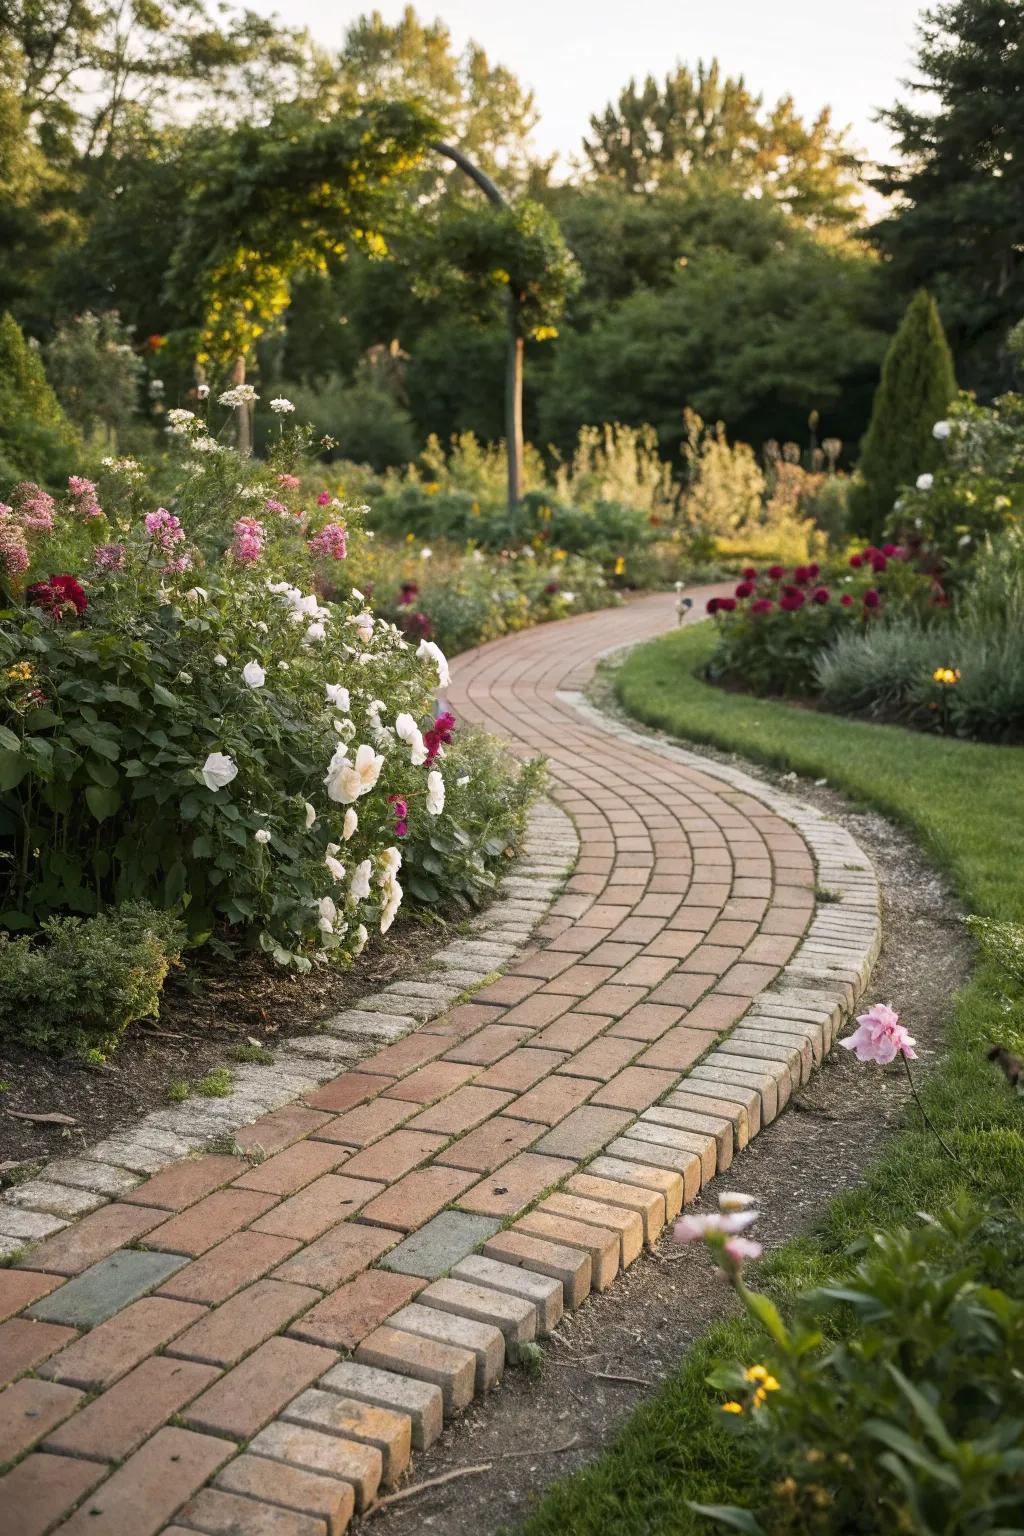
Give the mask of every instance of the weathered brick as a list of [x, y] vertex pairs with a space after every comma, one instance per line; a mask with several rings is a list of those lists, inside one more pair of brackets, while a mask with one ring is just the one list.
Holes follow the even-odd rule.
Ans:
[[420, 1305], [499, 1329], [503, 1335], [508, 1359], [516, 1360], [521, 1344], [532, 1342], [537, 1334], [537, 1308], [523, 1297], [499, 1292], [482, 1285], [454, 1278], [445, 1278], [431, 1283], [420, 1295]]
[[563, 1315], [563, 1295], [561, 1281], [515, 1265], [503, 1263], [480, 1254], [468, 1256], [453, 1268], [450, 1278], [526, 1301], [535, 1310], [537, 1334], [544, 1336], [550, 1333]]
[[248, 1225], [276, 1203], [275, 1197], [254, 1191], [225, 1189], [213, 1193], [148, 1232], [144, 1246], [163, 1251], [197, 1257], [232, 1233]]
[[593, 1160], [587, 1167], [586, 1173], [600, 1179], [607, 1179], [656, 1191], [664, 1198], [666, 1220], [671, 1221], [680, 1213], [684, 1198], [684, 1185], [682, 1175], [673, 1170], [655, 1167], [636, 1160], [627, 1161], [620, 1158], [606, 1155]]
[[0, 1387], [38, 1365], [77, 1337], [77, 1331], [73, 1328], [16, 1317], [0, 1324]]
[[690, 1108], [731, 1119], [733, 1125], [736, 1150], [742, 1150], [760, 1129], [760, 1099], [756, 1091], [738, 1090], [730, 1085], [714, 1086], [699, 1079], [686, 1078], [682, 1087], [668, 1096], [665, 1101], [667, 1106], [683, 1109]]
[[156, 1356], [145, 1360], [98, 1397], [90, 1402], [46, 1439], [46, 1448], [69, 1455], [110, 1462], [123, 1460], [182, 1407], [216, 1379], [219, 1372], [211, 1366]]
[[154, 1536], [191, 1496], [236, 1450], [230, 1442], [168, 1426], [161, 1430], [126, 1461], [96, 1491], [90, 1494], [62, 1529], [70, 1536], [124, 1536], [129, 1529], [133, 1536]]
[[381, 1455], [383, 1466], [383, 1483], [394, 1485], [408, 1467], [411, 1453], [412, 1420], [410, 1415], [338, 1395], [328, 1390], [311, 1389], [301, 1393], [281, 1415], [286, 1421], [375, 1448]]
[[527, 1206], [546, 1190], [558, 1183], [573, 1171], [575, 1164], [569, 1160], [524, 1153], [514, 1158], [468, 1191], [458, 1202], [460, 1209], [498, 1217], [513, 1215]]
[[0, 1268], [0, 1323], [49, 1294], [63, 1283], [61, 1277], [32, 1271], [9, 1268]]
[[343, 1112], [366, 1102], [380, 1093], [389, 1091], [392, 1085], [392, 1079], [383, 1075], [355, 1071], [345, 1073], [318, 1090], [306, 1096], [306, 1102], [311, 1108]]
[[536, 1048], [532, 1045], [516, 1049], [474, 1080], [476, 1086], [521, 1093], [564, 1064], [567, 1059], [565, 1053]]
[[318, 1292], [309, 1287], [268, 1279], [259, 1281], [210, 1311], [167, 1347], [168, 1354], [225, 1367], [234, 1364], [320, 1298]]
[[413, 1302], [394, 1314], [389, 1323], [390, 1327], [453, 1347], [472, 1351], [476, 1359], [476, 1391], [483, 1393], [488, 1392], [502, 1374], [505, 1358], [504, 1339], [500, 1329], [459, 1317]]
[[34, 1304], [30, 1316], [79, 1328], [92, 1327], [104, 1321], [157, 1286], [186, 1263], [181, 1256], [121, 1249], [63, 1285], [58, 1291]]
[[669, 1100], [648, 1110], [643, 1118], [649, 1123], [660, 1123], [696, 1135], [714, 1138], [716, 1145], [716, 1173], [726, 1172], [732, 1162], [734, 1134], [733, 1125], [730, 1120], [701, 1113], [696, 1111], [676, 1108], [672, 1102], [674, 1095]]
[[564, 1305], [574, 1311], [590, 1293], [593, 1267], [589, 1250], [583, 1251], [558, 1242], [533, 1236], [516, 1228], [497, 1234], [483, 1245], [484, 1256], [508, 1265], [522, 1267], [557, 1280], [562, 1284]]
[[706, 1133], [689, 1131], [670, 1124], [661, 1123], [661, 1117], [657, 1120], [649, 1120], [642, 1115], [629, 1130], [629, 1139], [636, 1141], [696, 1154], [700, 1158], [702, 1183], [708, 1182], [716, 1173], [717, 1143], [714, 1137]]
[[568, 1180], [565, 1193], [633, 1211], [641, 1218], [644, 1240], [648, 1245], [653, 1243], [666, 1222], [665, 1195], [659, 1191], [582, 1173]]
[[511, 1117], [552, 1126], [561, 1121], [585, 1101], [592, 1092], [602, 1086], [598, 1079], [566, 1076], [560, 1073], [545, 1079], [509, 1104], [506, 1113]]
[[544, 1155], [559, 1156], [579, 1162], [595, 1154], [630, 1123], [633, 1117], [629, 1111], [586, 1105], [571, 1113], [536, 1144], [534, 1150]]
[[410, 1122], [410, 1129], [431, 1131], [447, 1137], [460, 1134], [471, 1129], [500, 1111], [513, 1100], [513, 1094], [472, 1086], [462, 1086], [445, 1098], [425, 1109]]
[[300, 1104], [290, 1104], [265, 1115], [235, 1133], [235, 1143], [244, 1154], [259, 1153], [268, 1158], [294, 1142], [313, 1134], [331, 1121], [331, 1115], [324, 1111], [311, 1110]]
[[476, 1356], [469, 1350], [445, 1344], [388, 1326], [383, 1326], [366, 1337], [357, 1348], [355, 1356], [357, 1362], [427, 1382], [441, 1389], [446, 1416], [459, 1411], [472, 1400], [476, 1373]]
[[328, 1536], [343, 1536], [355, 1509], [355, 1491], [350, 1483], [310, 1472], [259, 1456], [246, 1454], [236, 1458], [223, 1469], [217, 1479], [217, 1489], [246, 1496], [250, 1499], [318, 1518], [325, 1524]]
[[346, 1176], [389, 1182], [397, 1179], [429, 1159], [445, 1145], [446, 1138], [440, 1135], [408, 1129], [398, 1129], [352, 1156], [345, 1167]]
[[315, 1134], [316, 1139], [334, 1142], [349, 1147], [365, 1147], [380, 1139], [416, 1113], [418, 1104], [385, 1097], [381, 1097], [342, 1114], [328, 1118]]
[[182, 1414], [183, 1422], [190, 1427], [237, 1440], [247, 1440], [272, 1419], [293, 1397], [337, 1362], [333, 1351], [287, 1338], [271, 1337], [238, 1365], [217, 1381]]
[[105, 1466], [61, 1456], [37, 1452], [27, 1456], [0, 1480], [0, 1536], [43, 1536], [87, 1494], [108, 1472]]
[[377, 1368], [352, 1360], [346, 1360], [331, 1369], [320, 1384], [322, 1388], [338, 1394], [342, 1397], [373, 1405], [409, 1417], [412, 1424], [412, 1445], [420, 1450], [428, 1448], [441, 1434], [443, 1426], [443, 1399], [440, 1387], [427, 1381]]
[[489, 1066], [508, 1054], [529, 1037], [532, 1031], [526, 1028], [517, 1028], [504, 1024], [489, 1024], [458, 1044], [446, 1053], [445, 1060], [481, 1066]]
[[474, 1180], [474, 1174], [451, 1168], [433, 1167], [411, 1172], [367, 1204], [362, 1214], [366, 1221], [409, 1231], [419, 1226], [460, 1195]]
[[325, 1174], [296, 1194], [278, 1204], [252, 1224], [252, 1230], [310, 1242], [331, 1227], [353, 1215], [384, 1189], [384, 1184], [348, 1177], [343, 1174]]
[[41, 1376], [90, 1390], [99, 1390], [111, 1384], [202, 1316], [205, 1309], [193, 1304], [151, 1297], [136, 1302], [78, 1339], [36, 1369]]
[[395, 1245], [399, 1235], [396, 1231], [350, 1221], [339, 1224], [296, 1254], [274, 1272], [274, 1278], [314, 1286], [323, 1291], [331, 1291], [360, 1272]]
[[77, 1274], [121, 1247], [127, 1246], [166, 1220], [166, 1210], [116, 1203], [106, 1206], [43, 1242], [24, 1263], [24, 1267], [69, 1276]]
[[[327, 1526], [320, 1517], [302, 1514], [213, 1488], [205, 1488], [198, 1493], [180, 1511], [180, 1519], [188, 1521], [188, 1532], [200, 1532], [207, 1536], [327, 1536]], [[165, 1536], [181, 1536], [187, 1528], [176, 1526], [167, 1528]]]
[[195, 1159], [191, 1159], [172, 1165], [121, 1198], [125, 1201], [178, 1212], [226, 1184], [238, 1175], [241, 1166], [237, 1158], [229, 1156], [208, 1155]]
[[389, 1080], [388, 1097], [414, 1105], [428, 1105], [453, 1093], [475, 1075], [477, 1069], [471, 1065], [445, 1061], [434, 1061], [396, 1082]]
[[31, 1378], [24, 1378], [12, 1385], [0, 1395], [0, 1465], [13, 1461], [74, 1412], [84, 1394], [76, 1389]]
[[586, 1225], [592, 1225], [604, 1231], [618, 1234], [620, 1240], [619, 1263], [625, 1269], [639, 1256], [643, 1246], [643, 1223], [638, 1213], [633, 1210], [603, 1204], [586, 1197], [557, 1191], [540, 1203], [536, 1210], [541, 1215], [563, 1218]]
[[251, 1453], [311, 1472], [349, 1482], [354, 1489], [356, 1511], [365, 1511], [375, 1499], [381, 1479], [383, 1465], [381, 1453], [375, 1446], [356, 1443], [297, 1424], [278, 1420], [255, 1435], [248, 1448]]
[[675, 1171], [683, 1178], [684, 1203], [689, 1203], [699, 1193], [701, 1186], [701, 1158], [697, 1153], [657, 1144], [648, 1140], [642, 1141], [626, 1136], [615, 1139], [606, 1149], [610, 1157]]
[[158, 1295], [215, 1305], [285, 1261], [300, 1245], [298, 1240], [247, 1231], [233, 1234], [176, 1273], [159, 1288]]
[[635, 1065], [621, 1071], [592, 1096], [593, 1104], [637, 1111], [645, 1109], [675, 1084], [678, 1074], [673, 1071], [658, 1071], [645, 1066]]
[[347, 1160], [348, 1154], [336, 1145], [329, 1142], [305, 1139], [294, 1143], [257, 1166], [249, 1169], [235, 1178], [233, 1187], [256, 1190], [283, 1196], [291, 1195]]
[[362, 1273], [306, 1312], [288, 1330], [292, 1336], [333, 1348], [354, 1349], [361, 1340], [395, 1311], [415, 1296], [425, 1283], [420, 1277], [375, 1270]]
[[603, 1291], [609, 1287], [619, 1272], [621, 1243], [618, 1232], [590, 1226], [562, 1215], [550, 1215], [538, 1209], [520, 1217], [512, 1229], [513, 1233], [538, 1237], [565, 1247], [581, 1249], [590, 1254], [592, 1262], [591, 1282], [594, 1290]]

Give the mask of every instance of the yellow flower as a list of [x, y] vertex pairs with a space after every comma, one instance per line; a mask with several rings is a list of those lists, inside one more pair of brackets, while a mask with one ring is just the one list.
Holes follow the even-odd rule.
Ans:
[[540, 342], [558, 337], [558, 328], [551, 325], [542, 325], [534, 328], [532, 334], [534, 340]]
[[438, 493], [440, 489], [440, 484], [435, 481], [425, 483], [424, 488], [425, 492], [429, 495], [433, 495]]
[[733, 1400], [729, 1400], [721, 1405], [721, 1411], [725, 1413], [742, 1414], [744, 1410], [741, 1404]]
[[961, 675], [958, 669], [947, 667], [939, 667], [932, 674], [933, 680], [941, 685], [946, 686], [954, 684], [959, 681]]
[[7, 670], [7, 676], [17, 681], [28, 681], [33, 675], [33, 669], [31, 663], [24, 661], [14, 665]]
[[615, 562], [614, 569], [614, 574], [618, 576], [624, 573], [626, 562], [624, 556], [618, 556]]
[[553, 553], [553, 559], [556, 561], [565, 561], [567, 557], [567, 552], [563, 549], [556, 549]]
[[747, 1381], [763, 1383], [768, 1375], [767, 1369], [762, 1365], [758, 1364], [747, 1368], [744, 1374]]

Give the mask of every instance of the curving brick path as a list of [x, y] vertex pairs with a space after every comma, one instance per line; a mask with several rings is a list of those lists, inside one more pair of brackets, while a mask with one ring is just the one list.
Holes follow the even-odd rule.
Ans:
[[[601, 651], [643, 640], [672, 626], [674, 600], [659, 596], [503, 639], [460, 658], [449, 700], [458, 716], [488, 724], [522, 754], [548, 755], [555, 802], [573, 818], [580, 838], [576, 867], [525, 951], [503, 974], [445, 1013], [453, 989], [409, 987], [425, 1019], [382, 1034], [392, 1042], [236, 1136], [249, 1158], [213, 1153], [177, 1162], [148, 1179], [111, 1180], [99, 1207], [0, 1274], [0, 1466], [0, 1536], [90, 1535], [333, 1536], [405, 1472], [410, 1457], [562, 1314], [608, 1284], [782, 1106], [825, 1053], [865, 983], [878, 946], [878, 890], [868, 861], [843, 830], [763, 783], [600, 717], [578, 697]], [[496, 970], [511, 952], [484, 941], [454, 951]], [[529, 910], [537, 887], [513, 877], [506, 902]], [[552, 817], [550, 871], [564, 863], [564, 822]]]

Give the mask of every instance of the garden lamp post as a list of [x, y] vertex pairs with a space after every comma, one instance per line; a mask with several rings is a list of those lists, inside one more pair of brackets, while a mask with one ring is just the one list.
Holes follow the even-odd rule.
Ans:
[[[508, 298], [508, 342], [505, 393], [505, 418], [508, 473], [508, 506], [513, 511], [523, 497], [523, 381], [524, 345], [520, 325], [520, 295], [510, 283]], [[497, 207], [508, 208], [508, 202], [492, 180], [458, 149], [443, 142], [435, 142], [431, 147], [438, 153], [454, 162], [484, 193], [491, 203]]]

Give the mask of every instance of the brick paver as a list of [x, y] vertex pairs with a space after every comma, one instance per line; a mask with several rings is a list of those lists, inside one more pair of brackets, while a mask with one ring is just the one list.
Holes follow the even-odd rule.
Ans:
[[[611, 1281], [783, 1105], [828, 1047], [877, 950], [877, 893], [865, 859], [831, 823], [816, 831], [775, 792], [681, 752], [672, 754], [575, 708], [597, 653], [665, 630], [673, 602], [664, 596], [503, 639], [459, 659], [448, 699], [459, 719], [479, 722], [550, 762], [554, 798], [575, 821], [580, 843], [576, 869], [555, 901], [561, 858], [537, 845], [532, 864], [509, 879], [494, 928], [448, 945], [440, 972], [360, 1003], [334, 1023], [361, 1045], [335, 1059], [359, 1064], [234, 1133], [246, 1161], [222, 1151], [178, 1162], [131, 1188], [135, 1173], [88, 1182], [89, 1163], [65, 1161], [67, 1184], [110, 1202], [50, 1237], [0, 1278], [0, 1400], [0, 1462], [22, 1456], [0, 1481], [0, 1536], [16, 1508], [17, 1534], [251, 1530], [258, 1536], [334, 1534], [405, 1468], [409, 1451], [435, 1440], [443, 1420], [496, 1378], [503, 1358]], [[144, 1248], [154, 1287], [87, 1332], [32, 1318], [29, 1308], [68, 1285], [102, 1290], [109, 1254]], [[468, 1002], [424, 1018], [491, 972], [505, 968]], [[814, 917], [815, 881], [842, 892]], [[515, 960], [513, 947], [539, 918], [528, 949]]]

